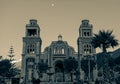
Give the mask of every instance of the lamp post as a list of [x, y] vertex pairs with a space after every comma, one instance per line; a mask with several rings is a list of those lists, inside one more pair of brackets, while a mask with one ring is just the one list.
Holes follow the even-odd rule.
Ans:
[[[90, 57], [88, 57], [88, 64], [89, 76], [88, 75], [89, 79], [89, 81], [88, 79], [89, 83], [90, 84]], [[89, 54], [89, 56], [90, 56], [90, 55]]]
[[88, 76], [88, 80], [89, 84], [91, 84], [91, 77], [90, 79], [91, 75], [91, 69], [90, 71], [91, 67], [91, 61], [90, 63], [91, 59], [92, 54], [91, 54], [89, 55], [88, 56], [88, 72], [89, 72]]

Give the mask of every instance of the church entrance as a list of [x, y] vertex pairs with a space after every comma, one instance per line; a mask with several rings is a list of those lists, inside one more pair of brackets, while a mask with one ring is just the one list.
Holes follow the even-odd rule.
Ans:
[[55, 82], [64, 82], [64, 78], [65, 80], [64, 75], [64, 66], [62, 61], [56, 61], [55, 66]]

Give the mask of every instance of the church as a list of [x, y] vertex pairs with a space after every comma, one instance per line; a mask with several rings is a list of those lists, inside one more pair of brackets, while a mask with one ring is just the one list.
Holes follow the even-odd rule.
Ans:
[[[45, 73], [41, 79], [41, 81], [49, 82], [49, 79], [53, 82], [69, 82], [70, 80], [70, 76], [67, 74], [65, 74], [65, 81], [63, 81], [63, 74], [61, 71], [63, 70], [61, 70], [64, 66], [62, 62], [66, 59], [70, 57], [74, 57], [78, 62], [78, 69], [77, 69], [80, 73], [79, 81], [80, 80], [85, 80], [86, 76], [84, 71], [81, 68], [81, 60], [83, 59], [87, 59], [89, 58], [91, 60], [96, 61], [95, 55], [96, 51], [95, 50], [91, 44], [91, 41], [93, 37], [93, 28], [92, 24], [89, 23], [89, 20], [82, 20], [79, 29], [79, 34], [77, 42], [76, 40], [78, 48], [78, 52], [76, 52], [72, 46], [70, 46], [68, 42], [63, 40], [62, 37], [62, 35], [58, 35], [58, 39], [56, 41], [52, 41], [50, 45], [45, 48], [43, 52], [41, 52], [42, 41], [42, 37], [40, 35], [40, 28], [38, 24], [37, 25], [37, 20], [33, 19], [31, 19], [27, 25], [26, 23], [26, 26], [25, 37], [23, 37], [23, 41], [22, 58], [22, 63], [21, 78], [23, 78], [24, 83], [27, 84], [32, 84], [31, 82], [33, 77], [35, 78], [39, 78], [37, 71], [38, 67], [37, 66], [39, 62], [43, 62], [47, 63], [50, 68], [48, 72], [51, 73], [53, 73], [50, 77], [46, 74]], [[92, 80], [95, 80], [97, 77], [97, 70], [95, 67], [92, 72], [90, 71], [89, 71], [90, 73], [88, 78]], [[76, 80], [74, 76], [74, 81]]]

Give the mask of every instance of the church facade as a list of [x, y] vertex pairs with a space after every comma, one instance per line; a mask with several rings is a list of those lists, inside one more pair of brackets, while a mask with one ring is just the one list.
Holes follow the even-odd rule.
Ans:
[[[78, 48], [78, 52], [75, 51], [73, 47], [69, 45], [67, 41], [63, 41], [62, 39], [62, 35], [60, 35], [58, 36], [58, 40], [54, 41], [51, 42], [50, 46], [48, 46], [43, 50], [45, 51], [41, 52], [42, 41], [40, 35], [40, 28], [38, 24], [37, 25], [37, 20], [33, 19], [31, 19], [29, 23], [29, 24], [26, 25], [26, 30], [25, 34], [26, 34], [24, 38], [23, 36], [23, 43], [22, 60], [22, 66], [21, 77], [22, 77], [25, 84], [31, 84], [32, 78], [39, 78], [38, 73], [37, 74], [38, 67], [37, 66], [39, 62], [43, 62], [47, 63], [50, 68], [48, 72], [42, 76], [41, 81], [45, 81], [62, 82], [68, 82], [70, 81], [70, 77], [68, 74], [64, 74], [63, 75], [62, 70], [64, 66], [63, 63], [64, 59], [66, 59], [70, 57], [74, 57], [78, 62], [78, 66], [79, 65], [77, 70], [80, 72], [80, 76], [79, 79], [85, 80], [86, 75], [85, 74], [83, 70], [81, 68], [81, 60], [83, 59], [87, 59], [91, 60], [96, 61], [95, 54], [95, 49], [92, 47], [91, 42], [93, 35], [93, 27], [90, 23], [89, 25], [89, 20], [82, 20], [82, 22], [79, 29], [79, 36], [77, 42]], [[88, 78], [89, 80], [93, 80], [97, 78], [96, 77], [97, 74], [93, 72], [96, 72], [96, 69], [95, 69], [89, 74]], [[47, 74], [47, 73], [53, 73], [49, 78]], [[65, 76], [65, 80], [64, 81], [63, 76]], [[76, 80], [74, 75], [74, 81]]]

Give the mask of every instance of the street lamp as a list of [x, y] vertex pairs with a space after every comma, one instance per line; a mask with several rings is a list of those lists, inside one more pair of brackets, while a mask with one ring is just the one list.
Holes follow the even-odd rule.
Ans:
[[88, 75], [89, 79], [89, 84], [90, 84], [90, 56], [89, 54], [88, 60], [88, 64], [89, 76]]
[[90, 64], [92, 54], [88, 55], [87, 54], [88, 60], [88, 72], [89, 72], [88, 76], [88, 80], [89, 84], [91, 84], [91, 77], [90, 79], [91, 75], [91, 70], [90, 72], [91, 66], [90, 68], [91, 62]]

